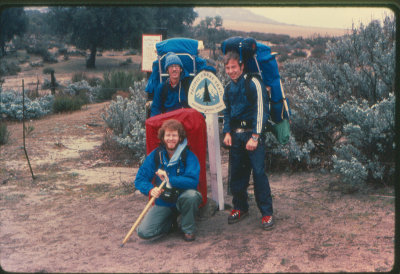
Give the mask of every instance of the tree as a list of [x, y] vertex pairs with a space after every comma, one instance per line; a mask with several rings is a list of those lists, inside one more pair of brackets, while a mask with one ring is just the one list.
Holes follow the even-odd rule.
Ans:
[[61, 35], [78, 48], [83, 50], [90, 49], [90, 55], [85, 66], [89, 68], [94, 68], [96, 53], [99, 48], [104, 49], [121, 49], [125, 47], [131, 47], [138, 48], [141, 44], [141, 34], [156, 27], [166, 27], [171, 31], [178, 32], [182, 30], [185, 25], [191, 25], [197, 15], [192, 8], [175, 8], [171, 7], [163, 8], [133, 7], [52, 7], [49, 13], [49, 23], [56, 34]]
[[152, 17], [153, 12], [149, 8], [126, 7], [56, 7], [50, 8], [49, 17], [49, 21], [54, 32], [68, 38], [69, 42], [78, 48], [83, 50], [90, 49], [90, 55], [86, 63], [87, 68], [94, 68], [96, 55], [98, 49], [121, 49], [125, 47], [139, 47], [143, 31], [152, 26]]
[[155, 27], [160, 28], [164, 28], [168, 29], [168, 32], [172, 34], [177, 34], [182, 33], [185, 29], [185, 27], [192, 25], [198, 14], [192, 8], [186, 7], [180, 8], [182, 7], [156, 7], [158, 8], [153, 8], [154, 12], [154, 23]]
[[16, 35], [22, 35], [26, 31], [28, 20], [26, 16], [23, 8], [8, 8], [1, 11], [0, 22], [0, 40], [1, 56], [4, 56], [6, 54], [5, 49], [5, 43], [9, 41]]
[[219, 31], [222, 27], [223, 23], [223, 20], [221, 16], [218, 15], [214, 17], [208, 17], [208, 16], [203, 20], [200, 22], [199, 27], [200, 36], [206, 37], [205, 42], [205, 46], [209, 48], [210, 50], [210, 55], [212, 50], [213, 54], [213, 58], [215, 59], [215, 57], [216, 43], [220, 40], [218, 35]]

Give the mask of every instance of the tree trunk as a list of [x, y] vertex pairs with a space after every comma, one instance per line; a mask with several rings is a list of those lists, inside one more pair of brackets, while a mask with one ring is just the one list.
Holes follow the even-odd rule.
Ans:
[[86, 62], [86, 67], [89, 68], [95, 68], [95, 61], [97, 50], [97, 49], [94, 45], [90, 50], [90, 55]]
[[5, 48], [5, 44], [4, 43], [0, 43], [1, 44], [0, 47], [1, 48], [0, 57], [7, 55], [6, 54]]
[[56, 84], [56, 80], [54, 75], [54, 71], [51, 71], [51, 94], [54, 95], [55, 95]]

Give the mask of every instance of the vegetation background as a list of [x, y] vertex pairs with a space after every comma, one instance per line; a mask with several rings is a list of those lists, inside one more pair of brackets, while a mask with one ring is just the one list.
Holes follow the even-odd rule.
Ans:
[[[67, 268], [62, 262], [51, 263], [46, 261], [49, 248], [38, 258], [40, 263], [22, 265], [13, 257], [22, 254], [31, 257], [36, 247], [18, 247], [18, 237], [29, 237], [29, 233], [19, 226], [29, 223], [40, 230], [49, 223], [47, 215], [56, 214], [58, 208], [68, 218], [68, 211], [78, 209], [58, 203], [56, 197], [65, 197], [84, 208], [89, 208], [92, 202], [105, 211], [112, 202], [112, 209], [126, 217], [124, 201], [139, 209], [145, 203], [135, 191], [133, 184], [134, 172], [145, 156], [145, 133], [144, 129], [146, 96], [144, 89], [148, 75], [140, 70], [141, 33], [161, 33], [165, 38], [186, 37], [204, 41], [205, 49], [198, 53], [216, 66], [218, 76], [225, 84], [227, 80], [221, 61], [220, 42], [231, 36], [251, 36], [268, 45], [276, 52], [281, 76], [292, 110], [291, 128], [292, 134], [289, 144], [282, 146], [268, 132], [266, 140], [268, 151], [266, 161], [276, 202], [278, 226], [295, 242], [296, 226], [310, 238], [312, 245], [302, 247], [308, 258], [301, 262], [302, 254], [293, 254], [279, 257], [273, 250], [291, 249], [274, 240], [269, 250], [258, 244], [238, 271], [338, 271], [342, 270], [373, 271], [389, 270], [393, 266], [394, 238], [395, 132], [395, 18], [388, 16], [383, 22], [373, 21], [367, 25], [360, 25], [345, 34], [300, 36], [230, 29], [221, 16], [207, 17], [196, 22], [196, 14], [192, 8], [53, 7], [46, 12], [16, 8], [2, 10], [0, 30], [1, 64], [0, 113], [1, 177], [2, 187], [1, 202], [5, 209], [2, 213], [2, 267], [12, 271], [113, 271], [112, 266]], [[78, 229], [49, 226], [44, 230], [51, 235], [53, 241], [60, 243], [59, 233], [79, 234], [101, 222], [97, 220]], [[152, 268], [150, 252], [145, 254], [146, 262], [138, 268], [129, 268], [129, 262], [124, 262], [121, 271], [182, 271], [183, 266]], [[362, 251], [358, 260], [347, 259], [345, 264], [334, 263], [340, 255], [334, 251], [352, 247]], [[220, 262], [207, 268], [194, 259], [194, 272], [237, 271]], [[32, 159], [33, 172], [31, 177], [21, 150], [23, 132], [26, 136], [28, 153]], [[111, 228], [116, 221], [109, 207], [110, 215], [104, 230], [127, 230], [129, 225], [121, 223], [119, 228]], [[219, 236], [202, 227], [199, 232], [204, 238], [201, 244], [216, 240]], [[224, 231], [224, 213], [216, 213], [216, 231]], [[311, 232], [326, 230], [331, 224], [341, 231], [329, 229], [329, 236]], [[223, 150], [223, 170], [227, 172], [227, 151]], [[343, 222], [337, 223], [335, 213], [340, 207]], [[87, 250], [92, 260], [103, 256]], [[219, 246], [229, 250], [229, 238]], [[49, 207], [33, 219], [38, 208]], [[167, 249], [173, 244], [167, 240], [161, 247]], [[247, 245], [235, 243], [242, 252]], [[363, 240], [369, 237], [375, 239], [370, 244]], [[251, 256], [258, 257], [260, 261], [251, 261]], [[129, 220], [134, 220], [135, 213], [130, 213]], [[240, 237], [228, 229], [230, 236]], [[355, 226], [346, 230], [346, 223]], [[83, 219], [69, 218], [79, 223]], [[319, 227], [313, 227], [319, 217]], [[293, 207], [304, 210], [292, 212]], [[107, 181], [99, 180], [100, 173]], [[88, 218], [87, 212], [78, 215]], [[103, 238], [103, 245], [111, 244]], [[278, 230], [273, 235], [280, 239]], [[319, 266], [312, 266], [316, 259]], [[22, 100], [26, 106], [23, 113]], [[282, 182], [288, 189], [282, 189]]]

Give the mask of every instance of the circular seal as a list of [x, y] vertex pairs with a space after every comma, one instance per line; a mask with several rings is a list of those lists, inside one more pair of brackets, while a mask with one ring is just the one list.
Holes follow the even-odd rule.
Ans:
[[223, 97], [224, 89], [222, 84], [220, 80], [212, 72], [204, 70], [197, 74], [192, 81], [188, 93], [188, 102], [191, 107], [203, 113], [217, 113], [222, 110], [225, 109], [225, 105], [223, 101]]

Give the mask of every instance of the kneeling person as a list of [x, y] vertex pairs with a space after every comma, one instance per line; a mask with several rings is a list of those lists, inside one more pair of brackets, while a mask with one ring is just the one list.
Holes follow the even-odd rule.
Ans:
[[[143, 164], [139, 169], [135, 181], [135, 187], [142, 193], [151, 197], [156, 197], [155, 206], [152, 207], [139, 226], [137, 230], [139, 238], [150, 239], [167, 233], [171, 230], [177, 215], [181, 213], [181, 229], [184, 234], [184, 240], [189, 241], [195, 240], [195, 217], [202, 199], [201, 193], [196, 190], [199, 182], [200, 166], [199, 162], [195, 154], [188, 149], [187, 144], [186, 133], [182, 124], [176, 120], [167, 120], [162, 125], [158, 132], [158, 137], [161, 143], [159, 147], [154, 150], [148, 155]], [[169, 183], [166, 188], [160, 190], [152, 184], [154, 176], [157, 187], [163, 180], [167, 178]]]

